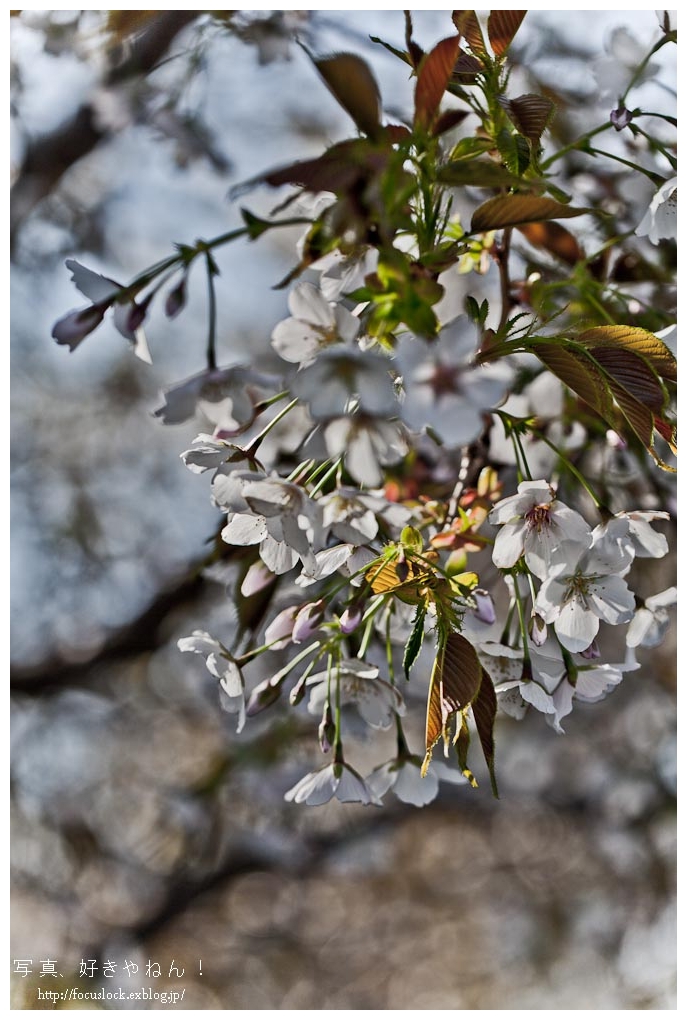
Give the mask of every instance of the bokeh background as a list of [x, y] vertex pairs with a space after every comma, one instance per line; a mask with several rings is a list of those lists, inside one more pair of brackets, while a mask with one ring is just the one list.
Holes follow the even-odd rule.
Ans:
[[[560, 738], [538, 717], [498, 721], [500, 797], [452, 785], [422, 811], [391, 801], [381, 810], [337, 803], [311, 810], [284, 803], [283, 793], [317, 762], [318, 753], [302, 717], [261, 715], [238, 737], [199, 658], [179, 655], [175, 640], [199, 627], [230, 643], [236, 612], [222, 577], [201, 577], [197, 569], [218, 522], [204, 479], [190, 475], [178, 457], [199, 431], [197, 423], [164, 428], [151, 417], [162, 388], [203, 368], [205, 298], [203, 278], [191, 279], [188, 308], [172, 323], [154, 309], [147, 329], [154, 364], [140, 364], [108, 322], [72, 355], [49, 338], [53, 320], [82, 303], [63, 264], [71, 256], [122, 282], [169, 252], [171, 244], [220, 233], [241, 223], [227, 191], [266, 168], [309, 154], [351, 130], [344, 115], [318, 81], [294, 34], [318, 54], [352, 48], [374, 64], [389, 114], [403, 117], [413, 102], [406, 69], [368, 36], [403, 44], [401, 11], [23, 12], [12, 18], [12, 197], [11, 358], [12, 502], [12, 1004], [15, 1009], [54, 1008], [38, 998], [38, 989], [185, 989], [181, 1009], [674, 1009], [675, 951], [675, 630], [603, 704], [577, 706]], [[659, 34], [655, 12], [529, 11], [513, 54], [518, 64], [556, 93], [563, 124], [598, 123], [609, 113], [597, 79], [619, 25], [646, 50]], [[219, 350], [223, 364], [269, 357], [269, 332], [286, 313], [285, 293], [271, 288], [292, 266], [297, 233], [288, 231], [219, 251]], [[675, 47], [663, 49], [641, 101], [674, 113]], [[452, 31], [449, 10], [415, 14], [416, 37], [427, 47]], [[674, 582], [674, 561], [643, 562], [636, 589], [649, 596]], [[638, 223], [653, 194], [650, 182], [638, 175], [624, 195]], [[407, 732], [422, 732], [424, 691], [418, 689]], [[275, 197], [257, 191], [244, 201], [258, 214], [271, 209]], [[384, 758], [359, 741], [356, 762], [361, 771]], [[56, 977], [39, 977], [44, 960], [56, 961]], [[79, 976], [80, 961], [95, 961], [94, 977]], [[145, 977], [148, 961], [160, 963], [161, 978]], [[31, 974], [17, 973], [16, 960], [32, 960]], [[124, 961], [138, 962], [139, 974], [127, 977]], [[580, 157], [580, 180], [595, 170]], [[136, 1003], [137, 1008], [171, 1008], [157, 1001]], [[105, 961], [117, 963], [114, 976], [104, 976]]]

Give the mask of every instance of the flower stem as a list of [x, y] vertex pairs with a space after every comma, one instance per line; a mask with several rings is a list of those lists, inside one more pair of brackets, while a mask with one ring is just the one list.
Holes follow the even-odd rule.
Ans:
[[206, 357], [208, 370], [211, 371], [215, 370], [217, 366], [216, 355], [216, 321], [217, 317], [216, 304], [216, 296], [214, 283], [215, 267], [210, 253], [206, 251], [206, 262], [208, 285], [208, 336]]

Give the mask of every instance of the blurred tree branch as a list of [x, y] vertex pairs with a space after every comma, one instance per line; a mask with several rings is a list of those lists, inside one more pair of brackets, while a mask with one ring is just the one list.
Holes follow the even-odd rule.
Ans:
[[[94, 107], [89, 102], [81, 106], [71, 118], [59, 126], [56, 130], [34, 140], [28, 144], [17, 178], [11, 189], [10, 235], [12, 246], [22, 224], [37, 204], [51, 192], [66, 171], [79, 160], [93, 150], [108, 132], [98, 124]], [[135, 77], [143, 77], [153, 70], [167, 51], [179, 32], [198, 17], [201, 11], [160, 11], [141, 32], [127, 43], [126, 56], [121, 60], [122, 46], [113, 48], [110, 67], [104, 76], [103, 85], [113, 85]]]

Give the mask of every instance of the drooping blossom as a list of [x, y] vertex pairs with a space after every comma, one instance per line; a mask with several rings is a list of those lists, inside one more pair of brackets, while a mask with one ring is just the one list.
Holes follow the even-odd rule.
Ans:
[[441, 780], [464, 786], [468, 780], [457, 769], [453, 769], [440, 762], [433, 762], [425, 776], [421, 777], [422, 756], [404, 754], [384, 763], [373, 770], [366, 780], [369, 787], [380, 799], [391, 790], [398, 799], [405, 803], [420, 807], [427, 805], [436, 798]]
[[364, 780], [351, 766], [344, 762], [335, 761], [314, 772], [308, 773], [283, 796], [285, 800], [297, 803], [304, 803], [310, 806], [319, 806], [328, 802], [334, 798], [344, 803], [357, 802], [366, 805], [381, 806], [381, 802]]
[[309, 677], [307, 683], [311, 690], [308, 709], [314, 715], [320, 714], [329, 694], [329, 689], [334, 690], [339, 684], [339, 694], [342, 704], [353, 704], [368, 725], [376, 729], [386, 729], [393, 724], [395, 715], [405, 715], [405, 704], [399, 690], [379, 677], [379, 668], [357, 659], [342, 660], [337, 669], [332, 669], [331, 674], [326, 671], [319, 672]]
[[206, 632], [197, 630], [189, 636], [178, 640], [177, 645], [181, 652], [193, 652], [203, 655], [206, 661], [206, 666], [211, 675], [219, 681], [222, 708], [231, 713], [238, 714], [237, 733], [243, 729], [246, 716], [244, 683], [240, 668], [223, 645]]
[[652, 648], [661, 645], [670, 622], [670, 615], [668, 610], [677, 603], [677, 590], [674, 586], [644, 600], [644, 605], [637, 609], [629, 625], [626, 637], [626, 643], [629, 648], [644, 647]]
[[233, 432], [252, 422], [256, 414], [255, 405], [274, 384], [274, 378], [266, 376], [249, 367], [236, 365], [223, 368], [207, 369], [164, 391], [164, 404], [154, 412], [154, 416], [161, 419], [163, 424], [170, 425], [182, 423], [199, 414], [209, 421], [217, 432]]
[[52, 335], [59, 345], [67, 345], [71, 351], [75, 350], [86, 336], [95, 330], [101, 323], [107, 310], [113, 306], [113, 321], [115, 328], [132, 344], [135, 355], [147, 363], [152, 363], [142, 325], [146, 306], [138, 305], [133, 297], [123, 300], [119, 300], [126, 287], [83, 266], [75, 260], [69, 259], [65, 264], [72, 273], [72, 281], [81, 292], [93, 302], [91, 306], [70, 312], [54, 325]]

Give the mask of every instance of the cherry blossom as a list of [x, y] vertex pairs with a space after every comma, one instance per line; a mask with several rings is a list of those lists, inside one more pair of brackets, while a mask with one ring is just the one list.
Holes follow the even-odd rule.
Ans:
[[396, 462], [407, 453], [408, 445], [398, 423], [373, 417], [357, 411], [354, 415], [334, 419], [325, 426], [324, 437], [329, 455], [335, 457], [344, 455], [346, 466], [352, 477], [363, 485], [377, 487], [383, 480], [382, 467]]
[[460, 772], [440, 762], [433, 762], [425, 776], [421, 777], [422, 756], [403, 754], [375, 768], [366, 780], [371, 791], [381, 799], [390, 790], [404, 803], [420, 807], [427, 805], [437, 797], [440, 779], [458, 785], [464, 785], [468, 782]]
[[274, 386], [274, 379], [263, 375], [249, 367], [236, 365], [224, 368], [207, 369], [164, 391], [164, 404], [154, 412], [155, 417], [160, 418], [164, 425], [178, 424], [191, 419], [197, 412], [214, 425], [216, 432], [232, 432], [251, 422], [256, 414], [255, 405], [267, 389]]
[[357, 772], [344, 761], [335, 761], [314, 772], [308, 773], [284, 795], [284, 799], [298, 804], [304, 803], [310, 806], [318, 806], [326, 803], [334, 798], [344, 803], [357, 802], [366, 805], [381, 806], [381, 801]]
[[341, 704], [354, 704], [361, 716], [370, 727], [377, 729], [387, 729], [393, 722], [396, 715], [405, 715], [405, 704], [399, 691], [386, 681], [379, 678], [379, 669], [357, 659], [348, 659], [342, 661], [336, 670], [319, 672], [308, 678], [307, 684], [312, 688], [308, 706], [310, 714], [319, 715], [331, 689], [338, 683]]
[[240, 669], [225, 647], [207, 632], [196, 630], [189, 636], [178, 640], [177, 645], [181, 652], [193, 652], [203, 655], [206, 660], [206, 666], [211, 675], [220, 681], [221, 699], [222, 707], [229, 712], [238, 715], [237, 733], [243, 729], [246, 717], [244, 683]]
[[292, 316], [278, 323], [272, 334], [272, 346], [284, 360], [302, 365], [310, 364], [321, 349], [341, 341], [350, 342], [357, 336], [360, 326], [359, 320], [341, 305], [328, 302], [319, 290], [312, 284], [303, 282], [297, 285], [290, 293], [288, 303]]
[[311, 416], [316, 420], [326, 420], [346, 414], [354, 408], [375, 416], [387, 417], [394, 416], [398, 411], [398, 404], [389, 372], [390, 364], [389, 359], [380, 355], [338, 344], [321, 352], [311, 364], [300, 371], [291, 384], [291, 392], [307, 404]]
[[626, 637], [626, 642], [629, 648], [635, 648], [639, 646], [652, 648], [661, 645], [670, 622], [670, 615], [668, 609], [675, 605], [677, 601], [677, 590], [674, 586], [644, 600], [644, 605], [637, 609], [629, 625]]
[[547, 575], [539, 591], [534, 608], [546, 623], [553, 623], [556, 634], [562, 645], [571, 652], [580, 652], [587, 648], [597, 636], [601, 620], [612, 625], [630, 622], [635, 606], [634, 596], [621, 575], [627, 572], [634, 556], [630, 542], [624, 541], [628, 529], [627, 522], [615, 520], [601, 530], [595, 528], [591, 548], [574, 541], [564, 541], [552, 552]]
[[677, 235], [677, 177], [673, 177], [663, 183], [654, 196], [646, 212], [634, 232], [639, 236], [647, 236], [652, 244], [658, 244], [661, 239], [675, 239]]
[[466, 317], [461, 317], [444, 326], [436, 340], [430, 343], [409, 335], [402, 337], [396, 352], [397, 365], [402, 376], [405, 396], [400, 410], [404, 421], [417, 431], [430, 426], [448, 444], [454, 446], [464, 445], [477, 437], [484, 425], [483, 414], [503, 400], [512, 377], [511, 370], [501, 363], [483, 366], [474, 364], [475, 344], [473, 330]]
[[544, 480], [520, 482], [517, 494], [506, 498], [497, 503], [488, 515], [489, 524], [502, 525], [496, 537], [493, 552], [493, 560], [496, 566], [505, 569], [513, 567], [522, 556], [532, 572], [539, 578], [547, 576], [553, 552], [565, 541], [572, 542], [584, 547], [591, 545], [592, 531], [581, 515], [557, 499], [553, 488]]

